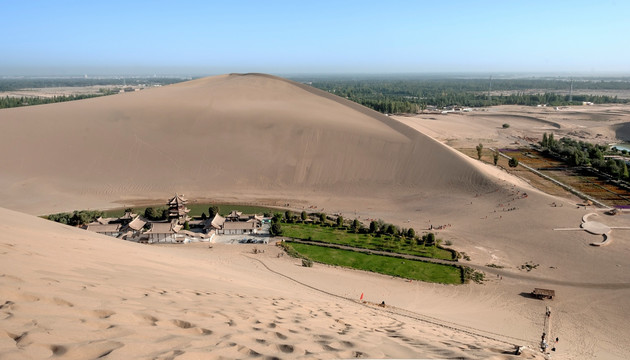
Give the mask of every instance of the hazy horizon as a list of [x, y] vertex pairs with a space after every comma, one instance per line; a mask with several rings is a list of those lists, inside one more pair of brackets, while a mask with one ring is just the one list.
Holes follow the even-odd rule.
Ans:
[[630, 74], [630, 49], [623, 35], [630, 32], [630, 24], [624, 17], [630, 10], [630, 2], [603, 1], [593, 7], [592, 2], [576, 1], [567, 4], [538, 1], [523, 3], [488, 1], [475, 2], [455, 1], [444, 3], [412, 1], [394, 1], [386, 4], [374, 1], [358, 1], [303, 3], [280, 0], [267, 5], [252, 1], [225, 3], [193, 1], [174, 4], [159, 1], [111, 2], [100, 3], [73, 1], [61, 1], [34, 5], [21, 2], [4, 2], [3, 7], [4, 20], [0, 27], [6, 35], [2, 42], [4, 55], [0, 60], [0, 76], [95, 76], [158, 75], [197, 76], [256, 72], [280, 75], [355, 74], [481, 74], [498, 76], [502, 74], [530, 74], [572, 76], [617, 76]]

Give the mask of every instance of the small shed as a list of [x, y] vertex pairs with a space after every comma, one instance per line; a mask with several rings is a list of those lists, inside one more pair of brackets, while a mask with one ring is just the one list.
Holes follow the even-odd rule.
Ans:
[[541, 300], [548, 299], [552, 300], [555, 296], [555, 290], [547, 289], [536, 288], [532, 291], [531, 295]]

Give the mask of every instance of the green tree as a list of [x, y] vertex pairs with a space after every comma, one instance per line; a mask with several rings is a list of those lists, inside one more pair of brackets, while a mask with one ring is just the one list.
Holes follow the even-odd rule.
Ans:
[[183, 229], [186, 230], [190, 230], [190, 226], [188, 221], [185, 221], [184, 226], [183, 224]]
[[435, 235], [434, 233], [429, 233], [426, 235], [425, 244], [426, 245], [432, 246], [436, 244], [436, 240]]
[[273, 236], [281, 236], [282, 234], [282, 228], [279, 222], [275, 222], [271, 225], [270, 230], [270, 234]]
[[373, 221], [370, 222], [369, 228], [369, 232], [372, 234], [376, 233], [378, 231], [378, 227], [377, 222], [373, 220]]
[[201, 219], [204, 220], [206, 220], [208, 218], [205, 212], [204, 211], [201, 215]]
[[359, 231], [361, 227], [361, 224], [358, 219], [355, 218], [352, 223], [351, 226], [351, 228], [355, 233]]
[[495, 150], [493, 153], [493, 161], [495, 166], [497, 165], [499, 158], [499, 154], [498, 150]]
[[144, 215], [145, 218], [149, 220], [156, 220], [159, 216], [157, 213], [155, 208], [151, 207], [147, 207], [145, 210]]
[[407, 232], [406, 236], [411, 239], [414, 239], [416, 235], [416, 233], [414, 229], [413, 228], [409, 228], [407, 231]]
[[282, 221], [283, 217], [282, 213], [276, 212], [273, 216], [271, 220], [272, 224], [276, 223], [280, 223]]
[[219, 214], [219, 210], [220, 210], [218, 206], [214, 205], [215, 206], [210, 206], [208, 210], [208, 217], [210, 218], [214, 218], [215, 216], [215, 215]]
[[303, 223], [307, 218], [307, 214], [306, 211], [302, 211], [301, 214], [301, 219]]
[[548, 137], [546, 131], [543, 135], [542, 139], [541, 144], [542, 147], [547, 148], [549, 146], [549, 142]]
[[324, 213], [319, 213], [319, 219], [321, 223], [325, 223], [326, 221], [326, 214]]
[[483, 147], [483, 146], [480, 142], [476, 147], [478, 158], [480, 160], [482, 155]]
[[293, 215], [292, 211], [288, 210], [286, 211], [285, 212], [285, 220], [288, 221], [292, 220], [293, 219]]
[[341, 215], [337, 217], [336, 221], [337, 227], [342, 227], [343, 225], [344, 220], [342, 216]]
[[630, 175], [626, 162], [622, 162], [621, 171], [621, 177], [624, 179], [629, 179]]
[[519, 162], [517, 158], [513, 157], [508, 161], [508, 165], [513, 168], [518, 166]]

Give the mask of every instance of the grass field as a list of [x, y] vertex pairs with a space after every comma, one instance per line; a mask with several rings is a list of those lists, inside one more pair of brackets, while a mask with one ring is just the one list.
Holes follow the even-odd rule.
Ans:
[[[191, 210], [189, 215], [193, 217], [199, 217], [203, 213], [208, 214], [208, 208], [211, 206], [218, 206], [220, 215], [227, 215], [233, 210], [239, 211], [245, 214], [262, 214], [266, 212], [272, 213], [280, 211], [279, 209], [268, 208], [266, 207], [246, 205], [230, 204], [190, 203], [186, 206]], [[119, 208], [105, 211], [105, 217], [118, 217], [124, 214], [124, 208]], [[134, 213], [140, 214], [144, 214], [146, 207], [135, 207], [133, 209]], [[157, 204], [152, 206], [155, 208], [166, 207], [166, 204]]]
[[462, 271], [460, 267], [390, 257], [377, 255], [372, 255], [346, 250], [335, 249], [318, 246], [295, 243], [286, 243], [300, 254], [314, 261], [327, 264], [346, 267], [400, 277], [415, 280], [438, 283], [449, 284], [462, 284]]
[[413, 241], [406, 239], [399, 239], [389, 236], [376, 237], [366, 234], [357, 234], [331, 227], [324, 227], [312, 224], [288, 224], [282, 223], [283, 236], [299, 239], [319, 241], [328, 243], [344, 245], [361, 248], [420, 256], [448, 260], [454, 260], [452, 253], [436, 246], [412, 245]]

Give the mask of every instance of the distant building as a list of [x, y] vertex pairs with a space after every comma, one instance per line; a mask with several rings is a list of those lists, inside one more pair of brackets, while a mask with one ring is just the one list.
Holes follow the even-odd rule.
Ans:
[[121, 231], [122, 225], [119, 223], [108, 224], [104, 224], [97, 222], [95, 223], [90, 223], [84, 227], [86, 230], [109, 236], [116, 237], [121, 236]]
[[204, 227], [204, 231], [208, 233], [213, 230], [216, 234], [223, 235], [256, 234], [261, 227], [263, 218], [261, 216], [253, 215], [243, 215], [241, 212], [233, 211], [225, 217], [225, 218], [218, 214], [211, 219], [206, 220]]
[[149, 230], [144, 234], [148, 235], [148, 243], [173, 243], [182, 242], [184, 241], [176, 241], [178, 240], [176, 235], [179, 230], [181, 230], [182, 226], [175, 223], [175, 221], [163, 223], [155, 222], [151, 223]]

